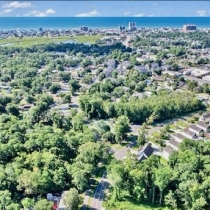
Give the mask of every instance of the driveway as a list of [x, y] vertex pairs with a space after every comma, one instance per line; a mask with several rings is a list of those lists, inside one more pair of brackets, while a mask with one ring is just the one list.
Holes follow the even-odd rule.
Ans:
[[138, 135], [138, 131], [141, 126], [136, 124], [132, 124], [134, 125], [130, 125], [130, 129], [133, 134], [134, 135]]
[[117, 160], [122, 160], [126, 154], [129, 149], [130, 148], [126, 146], [124, 147], [123, 148], [118, 150], [116, 148], [115, 153], [115, 155], [114, 155]]

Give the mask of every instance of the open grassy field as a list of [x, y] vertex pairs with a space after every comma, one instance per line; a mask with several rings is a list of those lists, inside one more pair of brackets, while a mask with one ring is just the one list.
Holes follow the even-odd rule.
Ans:
[[136, 203], [137, 204], [130, 202], [123, 201], [121, 202], [117, 202], [115, 203], [115, 207], [109, 207], [105, 209], [114, 210], [169, 210], [169, 208], [165, 207], [152, 207], [147, 205]]
[[71, 41], [76, 40], [81, 43], [83, 42], [85, 43], [89, 43], [93, 44], [98, 40], [102, 37], [101, 36], [95, 35], [93, 36], [82, 36], [70, 37], [66, 36], [60, 37], [24, 37], [22, 38], [14, 37], [0, 40], [0, 45], [10, 47], [29, 47], [34, 45], [52, 43], [58, 43], [67, 41]]

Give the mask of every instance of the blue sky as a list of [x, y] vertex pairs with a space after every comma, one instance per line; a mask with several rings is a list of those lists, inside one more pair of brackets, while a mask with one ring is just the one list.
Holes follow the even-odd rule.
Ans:
[[135, 1], [129, 0], [131, 1], [0, 1], [0, 17], [49, 17], [51, 16], [56, 17], [60, 17], [64, 16], [69, 17], [104, 17], [123, 16], [134, 17], [132, 16], [141, 17], [149, 17], [153, 16], [157, 17], [172, 16], [182, 16], [180, 17], [189, 16], [194, 16], [192, 17], [201, 16], [210, 16], [210, 1]]

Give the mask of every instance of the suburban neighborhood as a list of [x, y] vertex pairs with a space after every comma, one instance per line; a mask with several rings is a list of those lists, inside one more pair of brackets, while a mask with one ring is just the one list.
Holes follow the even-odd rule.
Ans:
[[[2, 209], [53, 209], [57, 210], [74, 209], [116, 210], [121, 209], [156, 209], [157, 205], [161, 209], [209, 209], [208, 167], [210, 132], [210, 52], [209, 29], [200, 29], [193, 25], [187, 24], [180, 28], [137, 28], [135, 22], [129, 22], [128, 30], [123, 25], [116, 29], [91, 29], [87, 26], [83, 26], [79, 29], [59, 30], [43, 29], [23, 30], [19, 29], [0, 32], [1, 41], [8, 41], [0, 47], [0, 117], [1, 135], [0, 154], [0, 181], [2, 185], [0, 192]], [[9, 39], [22, 40], [29, 38], [64, 37], [68, 39], [57, 43], [47, 43], [24, 48], [12, 45]], [[80, 42], [81, 37], [87, 41]], [[93, 43], [89, 43], [90, 38]]]

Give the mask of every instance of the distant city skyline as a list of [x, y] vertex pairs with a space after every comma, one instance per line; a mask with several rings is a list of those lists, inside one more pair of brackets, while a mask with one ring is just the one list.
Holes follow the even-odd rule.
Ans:
[[210, 17], [210, 2], [206, 1], [0, 1], [0, 17], [66, 17], [206, 17]]

